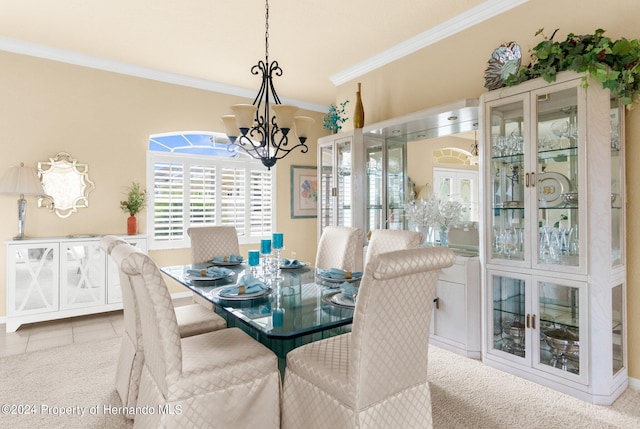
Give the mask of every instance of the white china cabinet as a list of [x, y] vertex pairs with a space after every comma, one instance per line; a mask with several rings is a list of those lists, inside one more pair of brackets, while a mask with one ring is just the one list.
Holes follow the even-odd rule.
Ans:
[[581, 75], [565, 71], [552, 85], [539, 78], [516, 86], [487, 93], [481, 99], [482, 132], [484, 140], [483, 185], [484, 206], [482, 235], [484, 270], [483, 298], [485, 315], [483, 358], [485, 363], [597, 404], [611, 404], [627, 386], [625, 306], [626, 271], [625, 266], [624, 111], [597, 82], [589, 80], [586, 88]]
[[[99, 245], [100, 236], [87, 236], [83, 237], [72, 237], [13, 240], [7, 242], [7, 299], [6, 332], [12, 332], [18, 329], [21, 324], [122, 309], [122, 303], [119, 275], [116, 263], [103, 252]], [[128, 242], [146, 251], [147, 247], [145, 236], [123, 236]]]
[[351, 132], [335, 134], [318, 139], [318, 238], [326, 226], [334, 226], [357, 227], [362, 229], [363, 219], [362, 198], [355, 198], [359, 195], [363, 195], [364, 187], [363, 140], [362, 129], [357, 129]]
[[[470, 132], [477, 129], [478, 99], [466, 99], [461, 101], [373, 124], [367, 125], [361, 129], [331, 135], [318, 139], [318, 238], [326, 226], [335, 225], [362, 228], [365, 242], [367, 233], [376, 229], [407, 229], [408, 225], [404, 213], [404, 205], [412, 198], [407, 171], [407, 141], [428, 145], [430, 139], [460, 133]], [[469, 357], [479, 358], [481, 339], [480, 266], [478, 257], [458, 256], [454, 266], [443, 270], [437, 288], [438, 299], [433, 313], [431, 343]]]

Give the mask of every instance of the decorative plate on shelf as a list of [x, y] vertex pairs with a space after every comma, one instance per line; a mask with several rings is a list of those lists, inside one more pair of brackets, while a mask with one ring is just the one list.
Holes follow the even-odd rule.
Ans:
[[570, 191], [570, 183], [568, 178], [561, 173], [553, 172], [545, 172], [538, 175], [537, 183], [538, 193], [541, 208], [548, 207], [555, 207], [563, 203], [561, 195]]
[[489, 90], [493, 90], [505, 86], [504, 82], [509, 75], [517, 73], [520, 67], [521, 61], [521, 50], [519, 45], [514, 42], [509, 42], [503, 44], [496, 48], [488, 62], [488, 65], [485, 71], [485, 87]]

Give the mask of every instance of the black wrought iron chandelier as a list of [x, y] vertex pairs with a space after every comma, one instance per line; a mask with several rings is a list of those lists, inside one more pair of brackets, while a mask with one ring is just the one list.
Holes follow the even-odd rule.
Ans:
[[265, 60], [259, 62], [251, 68], [251, 74], [256, 75], [261, 74], [262, 78], [261, 86], [252, 104], [239, 104], [231, 106], [235, 115], [226, 115], [222, 117], [227, 135], [231, 141], [231, 145], [243, 150], [255, 159], [259, 159], [269, 169], [275, 165], [277, 160], [282, 159], [291, 152], [299, 148], [302, 153], [309, 151], [306, 142], [309, 130], [314, 121], [311, 117], [294, 116], [298, 108], [294, 106], [281, 104], [272, 80], [274, 76], [281, 76], [283, 72], [277, 61], [269, 61], [268, 47], [269, 31], [269, 5], [267, 0], [265, 6]]

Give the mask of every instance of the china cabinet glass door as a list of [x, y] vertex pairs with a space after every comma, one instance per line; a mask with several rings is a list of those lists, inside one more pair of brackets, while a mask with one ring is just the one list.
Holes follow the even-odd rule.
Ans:
[[407, 201], [406, 161], [405, 157], [406, 151], [406, 145], [404, 141], [400, 142], [386, 141], [386, 153], [387, 167], [386, 171], [387, 217], [388, 229], [406, 229], [406, 224], [404, 214], [404, 205]]
[[319, 160], [319, 196], [320, 202], [319, 225], [321, 232], [326, 226], [333, 225], [334, 220], [335, 206], [334, 163], [334, 147], [332, 144], [324, 145], [319, 148], [320, 153]]
[[489, 165], [488, 190], [491, 196], [489, 203], [490, 207], [491, 246], [490, 259], [499, 264], [501, 260], [510, 265], [524, 266], [529, 257], [529, 248], [528, 229], [525, 223], [526, 208], [525, 179], [530, 177], [526, 173], [529, 169], [526, 160], [528, 124], [524, 119], [528, 114], [528, 96], [515, 96], [489, 105], [490, 125]]
[[493, 330], [493, 336], [489, 343], [490, 352], [496, 352], [503, 353], [505, 358], [512, 360], [520, 361], [529, 358], [530, 330], [526, 329], [527, 318], [530, 318], [528, 296], [529, 282], [527, 277], [509, 273], [492, 272], [489, 277], [490, 283], [491, 300], [489, 309], [490, 319], [488, 328]]
[[587, 192], [581, 193], [581, 164], [579, 155], [581, 150], [580, 139], [580, 131], [584, 129], [581, 122], [582, 115], [578, 108], [578, 89], [573, 85], [568, 88], [551, 92], [535, 93], [537, 116], [535, 127], [537, 140], [537, 154], [534, 201], [537, 201], [537, 223], [539, 230], [539, 239], [534, 258], [538, 265], [557, 265], [577, 267], [580, 265], [580, 227], [581, 223], [580, 208], [587, 205]]
[[383, 211], [384, 190], [382, 177], [383, 165], [383, 140], [378, 140], [368, 139], [365, 143], [365, 160], [367, 180], [366, 183], [366, 201], [365, 230], [367, 233], [376, 229], [380, 229], [384, 227], [384, 219], [385, 215]]
[[587, 377], [586, 354], [589, 346], [588, 339], [586, 304], [587, 300], [586, 285], [580, 282], [562, 281], [537, 278], [535, 284], [533, 301], [536, 305], [531, 317], [531, 326], [537, 347], [535, 366], [543, 370], [565, 378], [586, 382]]
[[352, 187], [352, 162], [351, 141], [344, 141], [336, 143], [337, 179], [337, 215], [338, 217], [336, 225], [348, 227], [352, 227], [352, 197], [351, 193]]

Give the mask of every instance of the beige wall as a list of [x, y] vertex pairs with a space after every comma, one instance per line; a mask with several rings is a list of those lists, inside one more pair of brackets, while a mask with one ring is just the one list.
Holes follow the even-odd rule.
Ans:
[[[230, 112], [230, 106], [246, 99], [13, 54], [0, 52], [0, 146], [0, 174], [20, 162], [36, 168], [38, 161], [46, 161], [63, 150], [89, 166], [89, 175], [96, 187], [89, 197], [89, 207], [62, 219], [38, 206], [36, 197], [27, 197], [26, 235], [34, 237], [64, 236], [70, 234], [126, 234], [126, 215], [119, 209], [119, 202], [133, 179], [145, 184], [146, 174], [146, 154], [149, 134], [175, 131], [223, 131], [221, 116]], [[285, 256], [294, 250], [300, 259], [314, 261], [316, 245], [316, 219], [290, 219], [290, 165], [316, 165], [315, 141], [323, 134], [321, 113], [304, 112], [316, 120], [316, 125], [309, 139], [310, 147], [308, 154], [291, 154], [276, 166], [277, 194], [277, 228], [285, 234]], [[0, 237], [7, 239], [17, 234], [17, 196], [0, 195]], [[189, 263], [189, 250], [151, 251], [159, 266]], [[0, 245], [0, 315], [5, 316], [6, 247]], [[141, 234], [146, 231], [145, 211], [139, 217]], [[179, 285], [170, 284], [171, 291], [185, 291]], [[252, 246], [243, 246], [244, 252]]]
[[[637, 20], [640, 15], [640, 3], [636, 0], [617, 0], [606, 2], [591, 0], [576, 2], [565, 0], [531, 0], [523, 5], [377, 70], [337, 88], [336, 101], [355, 100], [356, 82], [362, 82], [362, 96], [365, 114], [365, 125], [466, 98], [480, 97], [485, 91], [483, 78], [488, 59], [495, 48], [504, 42], [515, 41], [520, 44], [524, 59], [523, 64], [528, 64], [528, 51], [543, 39], [535, 36], [536, 31], [543, 27], [548, 37], [559, 27], [556, 40], [563, 40], [569, 32], [576, 34], [592, 34], [598, 27], [606, 30], [605, 35], [613, 39], [621, 38], [640, 39], [640, 27]], [[640, 183], [640, 169], [635, 167], [640, 161], [640, 108], [635, 108], [626, 114], [627, 214], [627, 246], [628, 274], [627, 297], [629, 360], [629, 375], [640, 380], [640, 311], [640, 265], [633, 263], [640, 259], [640, 223], [635, 221], [640, 215], [640, 187], [631, 185]], [[346, 106], [353, 109], [353, 102]], [[345, 126], [351, 126], [350, 120]]]
[[[64, 220], [37, 207], [33, 197], [28, 200], [26, 232], [33, 237], [85, 233], [124, 233], [126, 216], [117, 206], [125, 188], [134, 179], [144, 181], [146, 141], [150, 134], [178, 130], [222, 130], [220, 115], [228, 113], [230, 104], [247, 101], [233, 97], [6, 53], [0, 53], [0, 144], [3, 156], [0, 160], [0, 173], [21, 162], [31, 166], [64, 150], [90, 166], [90, 174], [97, 187], [90, 196], [90, 207]], [[542, 39], [533, 35], [543, 26], [548, 36], [559, 27], [558, 39], [570, 32], [584, 35], [602, 27], [610, 38], [640, 38], [637, 18], [640, 14], [640, 3], [636, 0], [616, 0], [606, 3], [596, 0], [573, 2], [566, 0], [531, 0], [521, 6], [357, 79], [361, 81], [366, 123], [371, 123], [466, 98], [478, 97], [485, 92], [483, 76], [490, 53], [502, 43], [513, 40], [520, 44], [524, 55]], [[640, 256], [640, 225], [634, 221], [640, 214], [640, 187], [628, 186], [627, 197], [628, 229], [628, 287], [629, 367], [631, 376], [640, 380], [640, 312], [633, 310], [640, 306], [640, 266], [634, 263]], [[315, 219], [289, 219], [289, 164], [315, 165], [315, 145], [311, 144], [309, 155], [291, 155], [278, 165], [277, 225], [285, 234], [287, 251], [296, 251], [299, 258], [313, 260], [316, 241]], [[627, 112], [627, 184], [640, 183], [640, 169], [633, 167], [640, 159], [640, 108]], [[0, 237], [11, 238], [17, 231], [16, 197], [0, 196]], [[188, 250], [151, 252], [158, 265], [188, 262]], [[336, 88], [336, 101], [355, 100], [356, 80]], [[0, 316], [5, 314], [5, 275], [0, 280]], [[313, 143], [323, 133], [320, 114], [309, 112], [317, 121], [316, 134], [308, 140]], [[5, 271], [6, 251], [4, 245], [0, 249], [0, 268]], [[142, 219], [141, 231], [145, 231], [145, 223]]]

